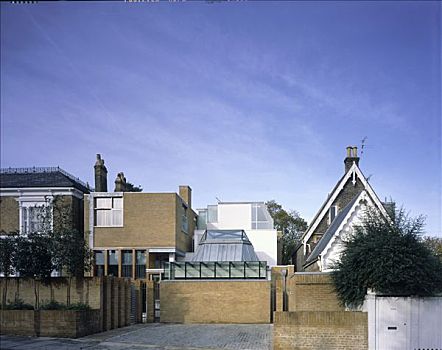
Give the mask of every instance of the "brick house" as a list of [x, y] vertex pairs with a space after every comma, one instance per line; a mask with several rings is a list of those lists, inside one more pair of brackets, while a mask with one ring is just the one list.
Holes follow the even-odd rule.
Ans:
[[43, 168], [39, 167], [31, 168], [9, 168], [1, 169], [0, 176], [0, 230], [7, 233], [18, 232], [25, 234], [32, 232], [37, 232], [43, 228], [42, 215], [49, 216], [46, 221], [50, 224], [54, 230], [64, 227], [77, 229], [79, 233], [83, 231], [83, 196], [90, 191], [89, 186], [77, 178], [58, 167]]
[[107, 170], [99, 154], [95, 166], [95, 191], [85, 196], [84, 203], [84, 217], [85, 237], [94, 253], [94, 262], [93, 276], [110, 275], [122, 277], [143, 278], [159, 275], [162, 271], [163, 262], [172, 262], [185, 256], [185, 253], [192, 250], [193, 234], [196, 222], [196, 214], [191, 207], [191, 188], [187, 186], [179, 186], [179, 193], [161, 193], [127, 192], [125, 187], [126, 181], [123, 173], [119, 173], [115, 181], [115, 188], [113, 192], [108, 192], [107, 185]]
[[360, 223], [365, 208], [373, 207], [379, 210], [382, 215], [388, 217], [388, 212], [394, 208], [394, 203], [382, 203], [359, 168], [359, 158], [357, 154], [357, 147], [347, 147], [347, 156], [344, 160], [345, 168], [344, 174], [330, 193], [301, 238], [301, 242], [297, 248], [294, 258], [297, 271], [327, 271], [331, 269], [332, 262], [338, 258], [342, 249], [342, 239], [353, 232], [353, 226]]

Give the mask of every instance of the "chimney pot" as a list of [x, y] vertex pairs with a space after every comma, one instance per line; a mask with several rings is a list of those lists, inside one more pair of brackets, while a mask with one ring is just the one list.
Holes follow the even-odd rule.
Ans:
[[95, 191], [98, 192], [107, 192], [107, 170], [104, 164], [104, 159], [102, 159], [100, 154], [97, 154], [97, 160], [94, 167], [95, 173]]
[[347, 156], [344, 160], [345, 168], [345, 173], [347, 173], [353, 164], [354, 163], [356, 163], [357, 166], [359, 166], [359, 159], [360, 159], [357, 155], [357, 147], [348, 146], [346, 149], [347, 149]]
[[119, 172], [121, 173], [118, 173], [116, 178], [115, 181], [115, 187], [114, 191], [117, 192], [125, 192], [126, 190], [126, 179], [123, 172]]

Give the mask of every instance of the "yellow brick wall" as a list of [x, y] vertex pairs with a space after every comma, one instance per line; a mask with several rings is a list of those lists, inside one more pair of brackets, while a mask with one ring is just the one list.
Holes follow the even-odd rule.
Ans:
[[8, 233], [11, 232], [19, 231], [19, 205], [17, 200], [13, 197], [0, 197], [0, 231], [4, 231]]
[[270, 323], [270, 281], [162, 281], [160, 285], [161, 307], [160, 316], [161, 322], [192, 323]]
[[368, 349], [368, 324], [367, 313], [363, 312], [333, 311], [300, 311], [296, 312], [276, 312], [273, 330], [273, 340], [274, 350], [314, 350], [318, 349], [337, 350], [364, 350]]
[[288, 285], [289, 278], [294, 274], [294, 265], [281, 265], [279, 266], [274, 266], [271, 268], [271, 272], [272, 288], [275, 294], [274, 299], [273, 311], [283, 311], [283, 299], [284, 283], [284, 279], [281, 273], [282, 270], [286, 270], [287, 274], [286, 281], [287, 285], [286, 287], [288, 292], [289, 283]]
[[155, 306], [154, 285], [154, 281], [147, 280], [146, 283], [146, 293], [147, 313], [147, 323], [151, 323], [154, 322], [155, 316]]
[[343, 311], [344, 309], [339, 303], [330, 275], [325, 273], [319, 273], [317, 274], [296, 274], [287, 280], [287, 287], [289, 306], [289, 311]]
[[[111, 248], [148, 248], [163, 247], [176, 248], [184, 252], [191, 251], [195, 224], [196, 213], [190, 208], [187, 209], [188, 226], [188, 233], [183, 232], [181, 223], [183, 202], [182, 198], [175, 193], [130, 193], [128, 192], [123, 194], [123, 227], [94, 227], [94, 247]], [[90, 197], [85, 196], [84, 215], [85, 238], [87, 242], [89, 238], [89, 221], [94, 219], [90, 217], [89, 206]]]
[[[164, 247], [175, 246], [176, 220], [176, 216], [175, 212], [177, 195], [173, 193], [162, 193], [158, 194], [148, 193], [124, 193], [123, 200], [123, 227], [94, 227], [94, 246], [99, 247]], [[90, 209], [85, 207], [85, 217]], [[89, 223], [85, 222], [85, 227], [89, 227]]]
[[[100, 310], [100, 329], [107, 330], [128, 325], [130, 320], [130, 310], [131, 306], [130, 301], [130, 287], [131, 283], [130, 279], [106, 277], [91, 277], [72, 279], [70, 288], [66, 278], [58, 277], [60, 278], [51, 278], [50, 283], [44, 284], [38, 281], [36, 283], [33, 279], [13, 278], [0, 278], [0, 296], [6, 291], [6, 300], [12, 302], [16, 298], [20, 298], [27, 304], [35, 305], [34, 282], [37, 287], [37, 295], [40, 305], [50, 300], [54, 300], [60, 303], [67, 304], [69, 299], [71, 304], [80, 302], [88, 304], [91, 308]], [[134, 311], [141, 316], [141, 310]], [[141, 301], [137, 304], [141, 307]], [[6, 288], [6, 279], [8, 282]]]
[[183, 200], [178, 195], [176, 198], [176, 232], [175, 236], [176, 242], [176, 247], [182, 251], [186, 252], [192, 250], [193, 233], [195, 228], [195, 220], [196, 214], [189, 207], [187, 210], [188, 229], [187, 233], [182, 230], [181, 219], [182, 221], [182, 212]]
[[[32, 279], [14, 278], [8, 278], [7, 289], [7, 295], [6, 300], [12, 301], [17, 297], [21, 299], [26, 303], [34, 305], [35, 301], [34, 283], [37, 283], [37, 293], [39, 304], [52, 300], [55, 300], [61, 303], [67, 304], [69, 298], [71, 303], [78, 303], [76, 302], [88, 303], [92, 309], [99, 309], [101, 305], [102, 282], [100, 278], [96, 278], [72, 279], [70, 289], [66, 278], [52, 278], [52, 282], [47, 285]], [[0, 278], [0, 295], [3, 295], [6, 285], [6, 278]]]

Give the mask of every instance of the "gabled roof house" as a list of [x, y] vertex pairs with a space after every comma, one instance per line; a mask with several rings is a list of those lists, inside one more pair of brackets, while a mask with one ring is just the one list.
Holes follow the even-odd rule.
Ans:
[[359, 168], [359, 158], [357, 154], [357, 147], [347, 147], [347, 155], [344, 161], [345, 167], [345, 172], [326, 199], [315, 216], [304, 234], [296, 251], [295, 262], [297, 271], [328, 271], [332, 269], [333, 262], [338, 259], [342, 251], [342, 240], [352, 234], [354, 225], [360, 224], [365, 207], [373, 207], [379, 210], [382, 215], [388, 218], [390, 209], [395, 207], [393, 203], [382, 203], [379, 198]]

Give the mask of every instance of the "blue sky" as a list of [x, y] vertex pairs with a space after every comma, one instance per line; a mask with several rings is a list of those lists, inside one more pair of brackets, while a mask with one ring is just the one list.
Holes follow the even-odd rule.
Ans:
[[368, 139], [359, 165], [382, 200], [390, 196], [414, 215], [426, 214], [428, 233], [441, 235], [441, 4], [437, 2], [268, 2], [190, 3], [59, 2], [27, 5], [1, 3], [1, 167], [59, 166], [92, 184], [95, 153], [101, 153], [109, 171], [108, 181], [112, 184], [117, 172], [124, 171], [127, 179], [149, 192], [176, 191], [181, 183], [192, 186], [194, 208], [216, 203], [216, 196], [224, 201], [276, 200], [289, 209], [295, 209], [309, 222], [343, 172], [346, 145], [360, 146], [363, 137]]

